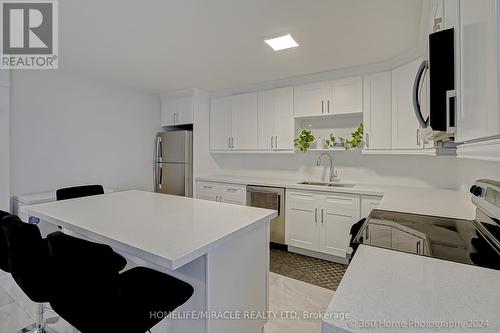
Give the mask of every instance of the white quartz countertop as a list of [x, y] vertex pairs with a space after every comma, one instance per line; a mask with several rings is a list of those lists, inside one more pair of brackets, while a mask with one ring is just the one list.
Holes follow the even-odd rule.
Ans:
[[[322, 320], [322, 333], [341, 332], [437, 332], [433, 327], [423, 328], [416, 327], [415, 320], [421, 324], [436, 325], [455, 324], [459, 323], [465, 325], [465, 329], [455, 328], [441, 330], [448, 332], [463, 332], [467, 331], [488, 332], [500, 332], [500, 317], [498, 313], [500, 306], [500, 271], [379, 248], [361, 245], [348, 268], [326, 312], [331, 318]], [[349, 313], [349, 319], [339, 319], [334, 316]], [[362, 324], [370, 324], [370, 328], [363, 328]], [[398, 327], [383, 325], [407, 325]]]
[[53, 223], [94, 239], [106, 241], [126, 251], [137, 251], [146, 254], [170, 269], [175, 269], [205, 254], [219, 245], [277, 216], [277, 211], [250, 207], [220, 203], [183, 197], [134, 190], [35, 205], [26, 207], [25, 212], [48, 222]]
[[229, 175], [215, 175], [213, 176], [196, 177], [196, 181], [208, 181], [235, 184], [280, 187], [289, 189], [310, 190], [326, 192], [349, 193], [353, 194], [366, 195], [383, 196], [379, 209], [427, 215], [439, 216], [462, 219], [473, 219], [475, 216], [475, 208], [470, 199], [470, 195], [462, 191], [458, 191], [442, 189], [398, 186], [375, 184], [359, 183], [348, 181], [345, 183], [355, 184], [355, 187], [332, 187], [296, 184], [304, 180], [298, 180], [271, 178], [259, 178]]

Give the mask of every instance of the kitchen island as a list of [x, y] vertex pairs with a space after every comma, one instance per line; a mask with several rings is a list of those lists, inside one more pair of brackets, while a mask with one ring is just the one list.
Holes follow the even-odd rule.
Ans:
[[498, 311], [500, 304], [500, 271], [469, 265], [364, 245], [360, 245], [330, 304], [327, 309], [322, 324], [322, 333], [344, 333], [367, 332], [375, 333], [396, 332], [500, 332], [500, 322]]
[[[194, 332], [261, 332], [265, 321], [262, 317], [248, 319], [249, 315], [262, 313], [268, 310], [269, 232], [269, 221], [278, 215], [275, 211], [141, 191], [125, 191], [95, 196], [28, 206], [25, 211], [28, 215], [62, 227], [80, 237], [109, 245], [117, 252], [125, 256], [129, 264], [126, 269], [136, 266], [146, 266], [167, 273], [191, 284], [195, 289], [194, 296], [171, 317], [159, 323], [152, 331], [159, 332]], [[211, 314], [213, 319], [207, 318], [207, 314]]]

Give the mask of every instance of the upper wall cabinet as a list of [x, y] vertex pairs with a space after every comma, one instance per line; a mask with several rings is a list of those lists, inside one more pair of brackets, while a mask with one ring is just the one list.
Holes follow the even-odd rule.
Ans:
[[257, 93], [250, 93], [221, 98], [212, 99], [210, 110], [210, 144], [211, 150], [246, 150], [257, 149], [258, 145], [257, 136]]
[[365, 133], [365, 149], [391, 149], [392, 141], [392, 132], [391, 128], [392, 118], [391, 89], [391, 72], [384, 72], [365, 76], [363, 82], [363, 114]]
[[166, 97], [162, 98], [161, 105], [161, 126], [176, 126], [180, 125], [193, 124], [194, 102], [194, 98], [191, 94], [190, 96], [174, 97]]
[[293, 103], [294, 89], [291, 87], [282, 88], [259, 92], [258, 99], [258, 148], [264, 150], [272, 150], [278, 149], [293, 150], [294, 128], [294, 122], [293, 115], [294, 107]]
[[498, 4], [496, 0], [460, 0], [460, 54], [461, 86], [460, 109], [457, 119], [457, 142], [464, 142], [482, 139], [500, 134], [498, 99], [498, 25], [497, 8]]
[[299, 86], [295, 87], [295, 117], [307, 117], [340, 114], [362, 113], [362, 76], [344, 79], [317, 83]]
[[212, 99], [210, 107], [210, 150], [227, 150], [231, 149], [232, 121], [232, 102], [231, 97]]
[[251, 149], [256, 149], [258, 145], [257, 138], [257, 115], [258, 93], [252, 93], [246, 94], [237, 95], [232, 97], [232, 136], [231, 149], [240, 149], [244, 150]]

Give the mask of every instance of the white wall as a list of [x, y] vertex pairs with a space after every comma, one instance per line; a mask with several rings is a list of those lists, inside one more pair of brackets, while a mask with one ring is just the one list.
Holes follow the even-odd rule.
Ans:
[[10, 209], [9, 201], [10, 189], [10, 120], [9, 101], [10, 97], [9, 84], [9, 71], [5, 70], [0, 70], [0, 210], [9, 211]]
[[[363, 155], [358, 151], [332, 152], [334, 159], [334, 164], [338, 171], [341, 181], [425, 187], [434, 187], [466, 190], [475, 179], [486, 178], [500, 179], [500, 163], [458, 159], [448, 156], [440, 156], [436, 157], [424, 156]], [[257, 177], [270, 177], [300, 180], [328, 180], [328, 166], [325, 160], [321, 167], [316, 166], [317, 152], [310, 152], [291, 155], [263, 155], [251, 154], [231, 155], [227, 154], [218, 156], [214, 160], [217, 164], [217, 170], [212, 170], [204, 175], [215, 174], [233, 174]]]
[[62, 187], [80, 184], [97, 183], [116, 190], [133, 189], [153, 190], [152, 168], [155, 133], [160, 130], [160, 100], [156, 95], [76, 77], [57, 71], [17, 71], [12, 74], [11, 127], [11, 194], [18, 194], [52, 190]]

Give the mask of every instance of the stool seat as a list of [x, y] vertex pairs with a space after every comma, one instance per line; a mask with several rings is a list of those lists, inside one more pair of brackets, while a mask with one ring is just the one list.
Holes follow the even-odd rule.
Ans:
[[[57, 271], [62, 270], [57, 279], [59, 287], [50, 304], [58, 314], [73, 326], [83, 333], [104, 332], [113, 332], [144, 333], [154, 326], [173, 310], [187, 301], [195, 291], [191, 285], [169, 275], [144, 267], [133, 268], [120, 274], [116, 266], [110, 263], [112, 250], [108, 245], [94, 243], [57, 232], [47, 236], [50, 252]], [[155, 316], [159, 311], [163, 314]]]

